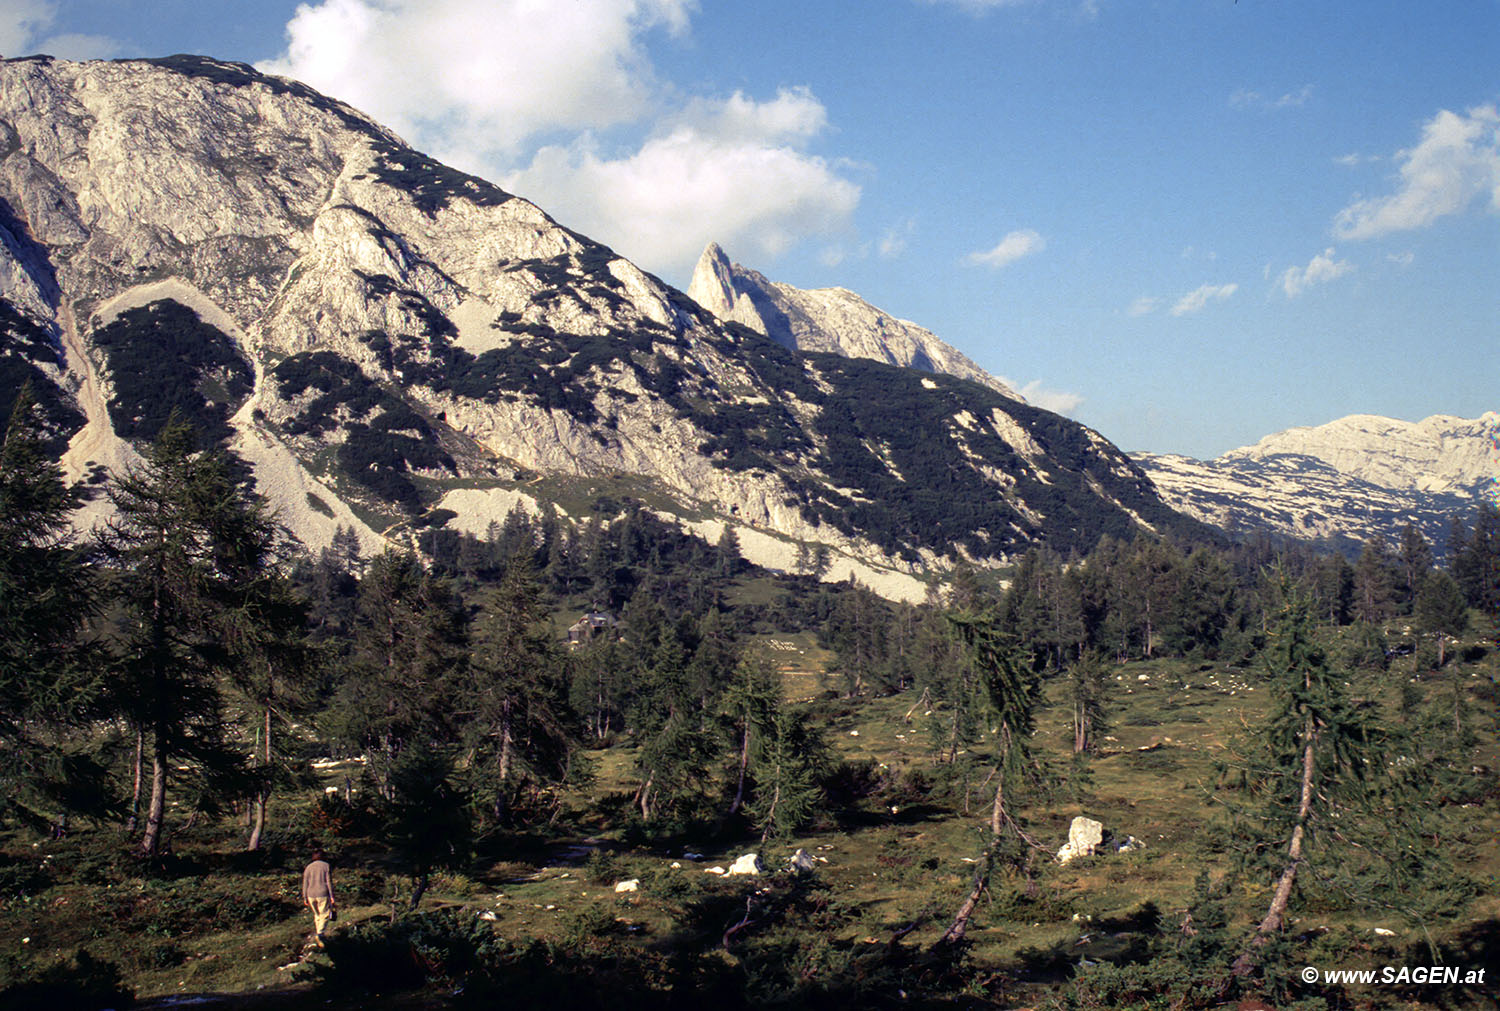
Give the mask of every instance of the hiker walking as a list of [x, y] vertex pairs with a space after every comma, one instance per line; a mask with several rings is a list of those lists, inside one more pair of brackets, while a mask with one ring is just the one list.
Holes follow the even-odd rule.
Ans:
[[303, 902], [312, 912], [314, 923], [314, 940], [319, 948], [323, 947], [323, 935], [325, 927], [334, 914], [336, 904], [331, 875], [330, 865], [326, 862], [321, 848], [315, 848], [312, 852], [312, 861], [304, 868], [301, 885], [301, 894]]

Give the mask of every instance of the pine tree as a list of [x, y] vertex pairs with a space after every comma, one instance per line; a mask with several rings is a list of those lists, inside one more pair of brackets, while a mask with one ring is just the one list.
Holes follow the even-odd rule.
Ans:
[[1400, 533], [1399, 563], [1401, 575], [1400, 596], [1407, 610], [1411, 607], [1426, 577], [1433, 567], [1433, 553], [1421, 531], [1414, 524], [1407, 522]]
[[455, 718], [468, 652], [468, 625], [461, 601], [447, 582], [425, 571], [414, 555], [388, 550], [372, 560], [359, 588], [358, 611], [349, 661], [329, 716], [329, 727], [335, 735], [364, 750], [370, 761], [370, 769], [385, 796], [391, 790], [390, 773], [401, 753], [409, 747], [447, 747], [459, 738]]
[[38, 827], [71, 810], [102, 814], [109, 804], [102, 768], [69, 739], [96, 714], [103, 688], [103, 664], [87, 634], [87, 622], [97, 612], [99, 595], [96, 577], [71, 535], [68, 517], [78, 498], [65, 486], [59, 468], [48, 460], [40, 413], [25, 386], [15, 401], [0, 452], [0, 821], [14, 818]]
[[1284, 602], [1272, 635], [1269, 663], [1275, 702], [1270, 717], [1236, 772], [1251, 796], [1250, 821], [1247, 862], [1276, 874], [1271, 902], [1245, 951], [1235, 961], [1235, 975], [1250, 975], [1262, 959], [1263, 950], [1281, 933], [1301, 872], [1323, 852], [1329, 857], [1323, 869], [1347, 856], [1347, 840], [1357, 810], [1371, 798], [1371, 780], [1383, 766], [1379, 735], [1365, 712], [1346, 696], [1343, 673], [1334, 671], [1313, 636], [1313, 606], [1284, 572], [1279, 579]]
[[1384, 541], [1377, 537], [1372, 537], [1365, 543], [1354, 570], [1355, 615], [1362, 623], [1379, 625], [1393, 614], [1393, 601], [1397, 579], [1396, 569]]
[[1094, 652], [1089, 652], [1074, 662], [1068, 669], [1068, 681], [1072, 704], [1073, 754], [1091, 754], [1098, 750], [1098, 742], [1108, 728], [1108, 712], [1106, 698], [1107, 670], [1104, 658]]

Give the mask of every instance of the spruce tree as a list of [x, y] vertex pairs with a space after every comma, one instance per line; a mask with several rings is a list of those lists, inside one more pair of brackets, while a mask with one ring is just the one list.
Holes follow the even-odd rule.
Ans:
[[139, 802], [141, 762], [150, 754], [151, 786], [140, 850], [149, 857], [158, 854], [166, 812], [169, 771], [184, 763], [203, 797], [242, 786], [243, 756], [230, 745], [221, 680], [233, 663], [219, 623], [238, 574], [239, 537], [254, 525], [249, 494], [234, 484], [225, 454], [215, 448], [198, 452], [196, 432], [174, 416], [162, 428], [141, 465], [129, 469], [109, 491], [116, 515], [102, 536], [102, 548], [114, 572], [110, 590], [122, 609], [119, 689], [125, 709], [138, 732], [137, 777], [133, 811]]
[[501, 584], [492, 594], [479, 598], [480, 612], [472, 624], [472, 656], [464, 686], [459, 693], [457, 721], [465, 738], [476, 795], [488, 800], [496, 821], [505, 821], [518, 791], [526, 784], [552, 784], [564, 779], [575, 743], [573, 729], [576, 722], [568, 704], [564, 660], [543, 602], [542, 589], [528, 552], [512, 554]]
[[0, 820], [18, 819], [39, 828], [71, 810], [101, 815], [109, 803], [102, 768], [73, 739], [97, 713], [102, 694], [104, 665], [88, 634], [88, 622], [98, 609], [99, 595], [96, 575], [70, 533], [69, 514], [78, 502], [46, 452], [46, 433], [28, 387], [23, 387], [13, 406], [0, 451]]

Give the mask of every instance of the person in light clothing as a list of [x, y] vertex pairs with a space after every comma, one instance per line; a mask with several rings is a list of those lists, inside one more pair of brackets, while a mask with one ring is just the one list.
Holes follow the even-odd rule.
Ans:
[[323, 930], [333, 915], [336, 904], [331, 875], [331, 869], [321, 849], [313, 849], [312, 860], [305, 868], [302, 875], [301, 894], [304, 904], [312, 911], [314, 923], [314, 939], [318, 947], [323, 947]]

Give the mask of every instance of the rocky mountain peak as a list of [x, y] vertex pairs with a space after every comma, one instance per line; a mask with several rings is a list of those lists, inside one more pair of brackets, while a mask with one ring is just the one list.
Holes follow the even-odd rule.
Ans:
[[846, 288], [801, 289], [767, 279], [762, 273], [732, 262], [717, 243], [711, 241], [698, 261], [687, 294], [721, 320], [742, 324], [790, 348], [868, 359], [930, 372], [943, 373], [979, 383], [1015, 399], [1022, 399], [1016, 392], [928, 330], [884, 312]]

